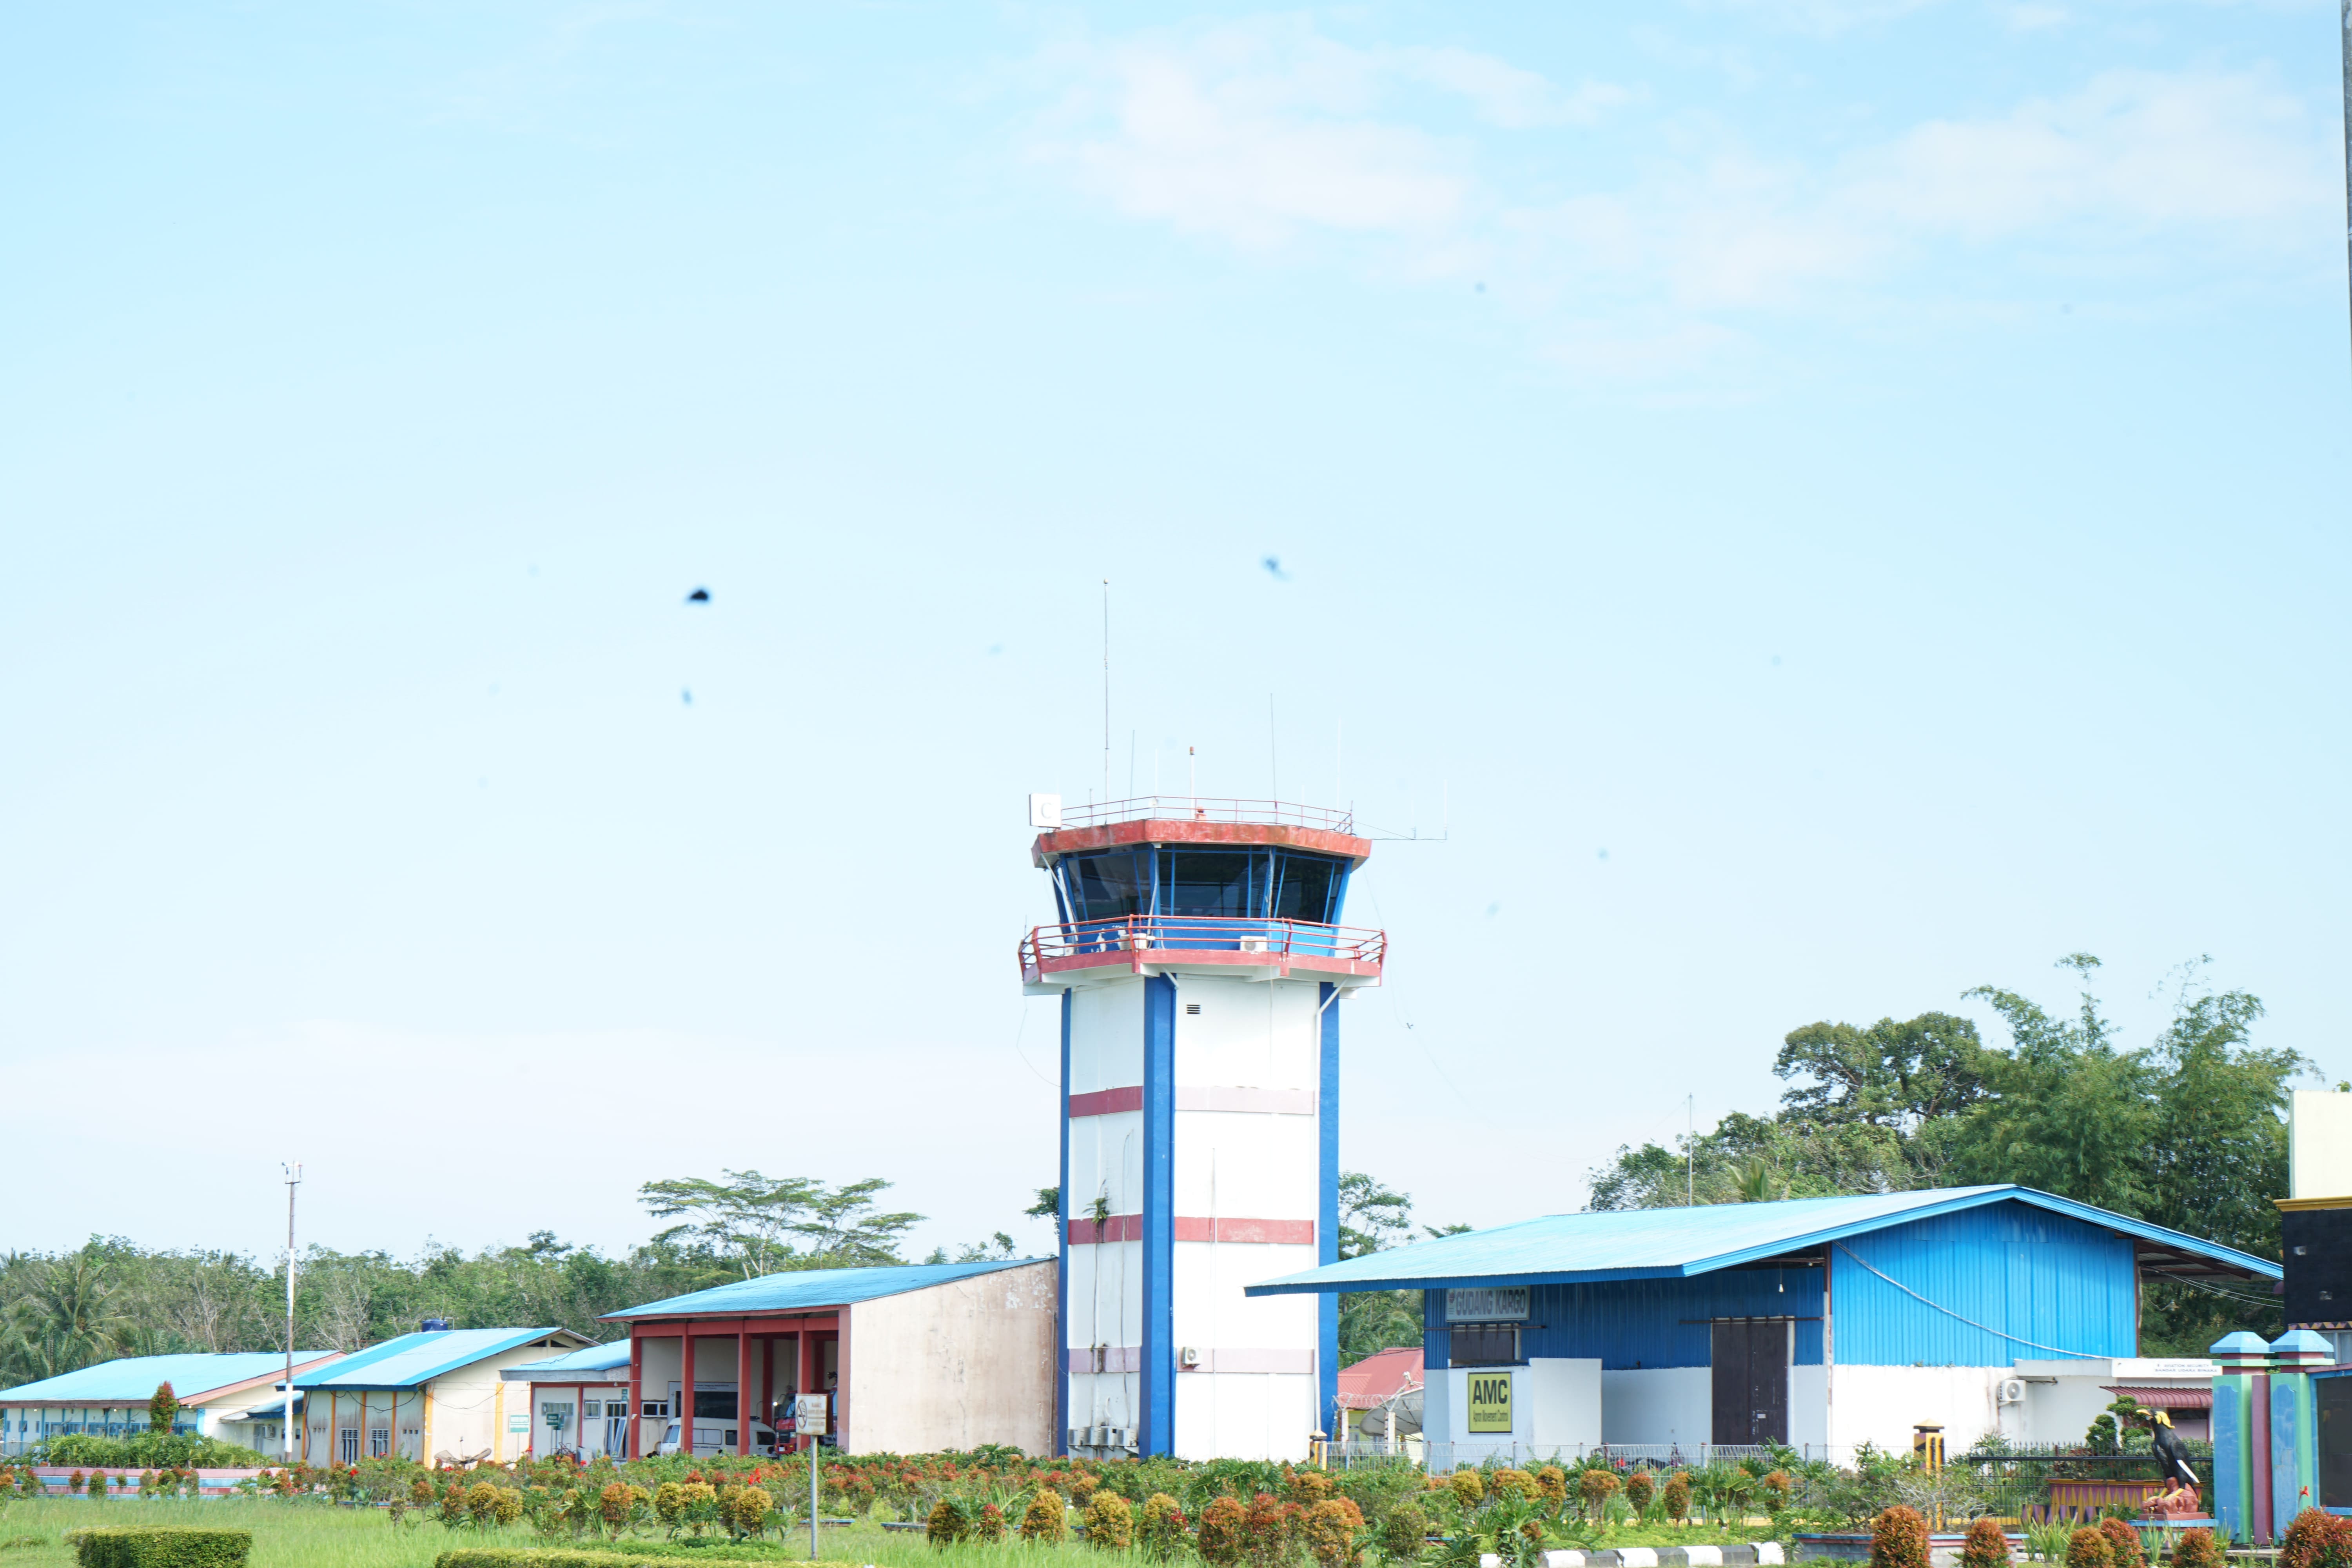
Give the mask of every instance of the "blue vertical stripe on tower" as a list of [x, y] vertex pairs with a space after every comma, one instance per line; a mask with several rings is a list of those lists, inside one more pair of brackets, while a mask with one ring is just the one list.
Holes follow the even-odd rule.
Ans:
[[1055, 1423], [1052, 1452], [1062, 1457], [1067, 1453], [1069, 1374], [1067, 1347], [1069, 1279], [1069, 1220], [1071, 1206], [1069, 1185], [1069, 1108], [1071, 1072], [1070, 1061], [1073, 992], [1066, 986], [1060, 995], [1061, 1097], [1058, 1213], [1056, 1218], [1058, 1256], [1055, 1384]]
[[1141, 1428], [1137, 1439], [1139, 1457], [1171, 1454], [1176, 1350], [1172, 1343], [1173, 1191], [1173, 1043], [1178, 996], [1175, 981], [1164, 975], [1147, 978], [1144, 1006], [1142, 1187]]
[[[1318, 1125], [1319, 1145], [1319, 1205], [1316, 1235], [1318, 1266], [1338, 1262], [1339, 1159], [1339, 1021], [1334, 985], [1324, 982], [1318, 988], [1320, 1029]], [[1345, 1436], [1339, 1426], [1325, 1427], [1325, 1422], [1337, 1420], [1338, 1296], [1326, 1290], [1318, 1294], [1318, 1332], [1317, 1429], [1328, 1430], [1334, 1438]]]

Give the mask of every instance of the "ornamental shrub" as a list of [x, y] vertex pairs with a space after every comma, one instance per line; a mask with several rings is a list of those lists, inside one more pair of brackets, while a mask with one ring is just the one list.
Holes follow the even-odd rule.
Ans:
[[663, 1524], [673, 1531], [678, 1527], [686, 1506], [685, 1485], [676, 1481], [664, 1481], [656, 1489], [652, 1500], [654, 1510]]
[[1306, 1510], [1299, 1530], [1307, 1549], [1319, 1568], [1344, 1568], [1356, 1562], [1360, 1554], [1358, 1539], [1365, 1525], [1359, 1505], [1345, 1497], [1323, 1500]]
[[983, 1543], [994, 1544], [1003, 1542], [1006, 1522], [1003, 1510], [994, 1502], [982, 1504], [972, 1522], [973, 1538]]
[[1776, 1469], [1766, 1474], [1760, 1479], [1769, 1511], [1777, 1513], [1787, 1509], [1793, 1486], [1792, 1479], [1784, 1471]]
[[1620, 1489], [1619, 1479], [1612, 1470], [1596, 1467], [1584, 1469], [1579, 1478], [1579, 1495], [1582, 1510], [1597, 1523], [1603, 1519], [1608, 1500]]
[[1687, 1521], [1692, 1499], [1692, 1479], [1686, 1472], [1675, 1471], [1667, 1478], [1662, 1491], [1663, 1507], [1666, 1515], [1679, 1525]]
[[107, 1474], [103, 1471], [93, 1471], [89, 1476], [86, 1487], [87, 1495], [94, 1500], [102, 1500], [107, 1497], [109, 1489]]
[[79, 1493], [82, 1491], [85, 1482], [85, 1473], [79, 1469], [74, 1469], [68, 1478], [67, 1489], [69, 1493]]
[[1127, 1552], [1132, 1548], [1134, 1532], [1132, 1510], [1127, 1500], [1105, 1488], [1095, 1491], [1084, 1514], [1088, 1546], [1102, 1551]]
[[463, 1495], [463, 1505], [477, 1529], [487, 1528], [495, 1521], [498, 1510], [499, 1488], [486, 1480], [476, 1482], [467, 1488]]
[[1540, 1500], [1547, 1510], [1556, 1514], [1567, 1503], [1568, 1492], [1565, 1472], [1558, 1465], [1546, 1465], [1536, 1470], [1533, 1476]]
[[1296, 1504], [1286, 1504], [1266, 1491], [1255, 1494], [1247, 1510], [1244, 1528], [1244, 1551], [1252, 1568], [1280, 1568], [1296, 1555], [1304, 1510]]
[[1381, 1548], [1383, 1557], [1391, 1563], [1410, 1563], [1418, 1559], [1425, 1548], [1429, 1524], [1426, 1515], [1414, 1503], [1402, 1502], [1391, 1507], [1382, 1523], [1381, 1533]]
[[2115, 1568], [2146, 1568], [2146, 1555], [2137, 1531], [2127, 1522], [2119, 1519], [2109, 1518], [2101, 1521], [2099, 1528], [2108, 1538]]
[[926, 1519], [926, 1538], [934, 1546], [943, 1550], [965, 1539], [971, 1531], [971, 1522], [961, 1502], [942, 1496], [934, 1505]]
[[[440, 1497], [437, 1510], [440, 1521], [444, 1526], [454, 1530], [467, 1521], [466, 1493], [464, 1484], [453, 1479]], [[291, 1495], [292, 1485], [290, 1476], [283, 1478], [278, 1489], [282, 1495]]]
[[1060, 1494], [1048, 1488], [1041, 1488], [1024, 1511], [1020, 1529], [1022, 1540], [1034, 1544], [1058, 1544], [1065, 1539], [1066, 1529], [1065, 1500]]
[[1187, 1516], [1177, 1500], [1166, 1492], [1153, 1492], [1144, 1502], [1139, 1520], [1138, 1536], [1147, 1556], [1158, 1563], [1169, 1563], [1183, 1555], [1189, 1544]]
[[1627, 1500], [1638, 1518], [1647, 1514], [1656, 1491], [1656, 1484], [1653, 1473], [1645, 1468], [1635, 1468], [1625, 1477], [1623, 1484]]
[[251, 1549], [250, 1531], [198, 1528], [116, 1529], [89, 1529], [74, 1532], [79, 1568], [245, 1568]]
[[429, 1475], [420, 1473], [412, 1479], [408, 1491], [408, 1500], [413, 1506], [420, 1508], [431, 1508], [437, 1501]]
[[1925, 1518], [1916, 1510], [1903, 1504], [1885, 1510], [1874, 1522], [1870, 1558], [1872, 1568], [1929, 1568], [1928, 1535]]
[[1247, 1512], [1238, 1500], [1229, 1495], [1217, 1497], [1204, 1507], [1197, 1531], [1196, 1547], [1203, 1561], [1219, 1568], [1229, 1568], [1242, 1560], [1246, 1545]]
[[2005, 1568], [2011, 1560], [2009, 1545], [1999, 1522], [1992, 1518], [1981, 1517], [1972, 1522], [1968, 1531], [1960, 1555], [1960, 1568]]
[[2316, 1508], [2305, 1508], [2291, 1521], [2280, 1543], [2278, 1568], [2345, 1568], [2352, 1563], [2352, 1521], [2332, 1516]]
[[768, 1492], [759, 1488], [747, 1486], [736, 1489], [727, 1500], [722, 1512], [722, 1521], [728, 1529], [731, 1539], [737, 1540], [762, 1533], [774, 1509], [773, 1500]]
[[1475, 1468], [1464, 1468], [1454, 1471], [1446, 1483], [1456, 1501], [1465, 1507], [1474, 1507], [1484, 1500], [1486, 1491], [1484, 1480]]
[[521, 1490], [510, 1488], [498, 1488], [492, 1513], [495, 1522], [502, 1526], [510, 1526], [520, 1522], [525, 1514], [525, 1500]]
[[1091, 1473], [1080, 1470], [1071, 1472], [1066, 1479], [1068, 1500], [1072, 1505], [1081, 1510], [1087, 1506], [1094, 1491], [1100, 1485], [1100, 1478]]
[[168, 1379], [159, 1384], [149, 1401], [148, 1409], [151, 1432], [166, 1435], [170, 1433], [181, 1405]]
[[1309, 1508], [1331, 1496], [1334, 1489], [1328, 1477], [1319, 1470], [1309, 1468], [1294, 1471], [1290, 1478], [1288, 1489], [1291, 1500]]
[[2066, 1550], [2066, 1568], [2112, 1568], [2113, 1559], [2112, 1546], [2105, 1533], [2093, 1526], [2075, 1529], [2071, 1536]]
[[1505, 1468], [1493, 1472], [1490, 1481], [1490, 1489], [1498, 1500], [1506, 1493], [1515, 1494], [1525, 1500], [1534, 1501], [1540, 1493], [1532, 1477], [1526, 1472], [1516, 1468]]
[[2225, 1568], [2225, 1557], [2211, 1530], [2200, 1528], [2189, 1531], [2182, 1534], [2175, 1544], [2171, 1561], [2174, 1568]]

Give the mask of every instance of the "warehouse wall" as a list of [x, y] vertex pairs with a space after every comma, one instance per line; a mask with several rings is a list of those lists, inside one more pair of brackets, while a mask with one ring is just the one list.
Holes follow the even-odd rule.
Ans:
[[1056, 1264], [1046, 1261], [856, 1304], [846, 1310], [848, 1445], [854, 1452], [918, 1453], [1008, 1443], [1032, 1454], [1051, 1453], [1055, 1443], [1055, 1416]]

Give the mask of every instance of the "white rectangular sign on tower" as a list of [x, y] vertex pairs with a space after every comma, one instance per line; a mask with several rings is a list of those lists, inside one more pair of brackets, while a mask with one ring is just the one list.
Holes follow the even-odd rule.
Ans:
[[1033, 794], [1028, 795], [1029, 810], [1029, 826], [1034, 828], [1047, 829], [1059, 829], [1062, 826], [1062, 797], [1057, 794]]

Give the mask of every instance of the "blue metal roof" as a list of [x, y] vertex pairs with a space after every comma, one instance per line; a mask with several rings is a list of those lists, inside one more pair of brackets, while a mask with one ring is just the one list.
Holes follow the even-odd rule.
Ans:
[[730, 1316], [816, 1310], [844, 1306], [1043, 1262], [1048, 1259], [1027, 1258], [951, 1265], [915, 1265], [791, 1271], [761, 1276], [604, 1315], [609, 1321], [674, 1317]]
[[587, 1381], [599, 1381], [595, 1375], [627, 1367], [632, 1360], [632, 1342], [625, 1338], [609, 1343], [593, 1345], [549, 1360], [533, 1362], [505, 1369], [500, 1375], [505, 1381], [574, 1382], [585, 1376]]
[[362, 1350], [310, 1373], [297, 1373], [297, 1388], [327, 1390], [382, 1390], [415, 1387], [463, 1366], [537, 1341], [557, 1336], [569, 1342], [583, 1337], [559, 1327], [422, 1331], [408, 1333]]
[[1777, 1202], [1559, 1215], [1413, 1244], [1248, 1286], [1245, 1295], [1458, 1287], [1497, 1283], [1558, 1283], [1694, 1276], [1935, 1216], [2011, 1201], [2045, 1209], [2206, 1260], [2249, 1279], [2281, 1279], [2281, 1265], [2155, 1225], [2012, 1184]]
[[[281, 1380], [287, 1361], [283, 1352], [192, 1353], [118, 1359], [0, 1392], [0, 1402], [86, 1405], [145, 1405], [161, 1383], [169, 1382], [183, 1401], [276, 1373]], [[333, 1355], [332, 1351], [297, 1352], [297, 1367]]]

